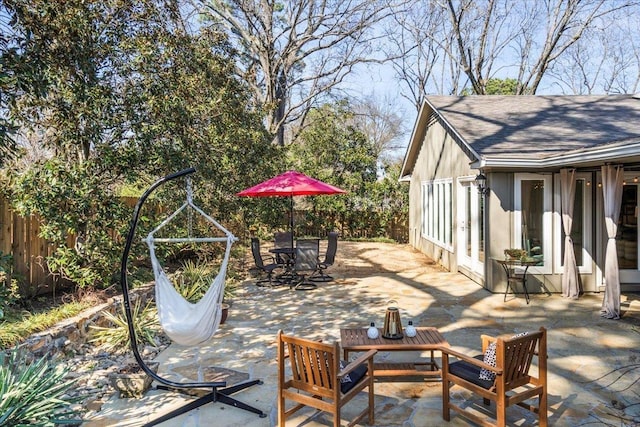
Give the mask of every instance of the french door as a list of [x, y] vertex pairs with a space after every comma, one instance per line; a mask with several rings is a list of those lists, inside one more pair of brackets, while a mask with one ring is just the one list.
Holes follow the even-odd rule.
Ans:
[[621, 207], [616, 240], [620, 281], [623, 283], [640, 283], [640, 266], [638, 262], [638, 209], [639, 191], [640, 185], [634, 181], [635, 178], [625, 176], [625, 182], [623, 189]]
[[457, 256], [458, 266], [478, 274], [484, 276], [485, 249], [484, 222], [484, 196], [479, 193], [473, 177], [464, 178], [458, 179], [457, 216]]

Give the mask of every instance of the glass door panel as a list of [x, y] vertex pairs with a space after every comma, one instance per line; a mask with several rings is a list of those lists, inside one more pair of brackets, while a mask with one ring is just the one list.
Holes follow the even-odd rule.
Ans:
[[638, 270], [638, 188], [638, 184], [626, 184], [623, 188], [622, 200], [617, 232], [616, 241], [619, 269], [622, 270]]
[[467, 181], [459, 181], [458, 194], [458, 223], [457, 246], [458, 262], [459, 266], [472, 271], [480, 275], [484, 275], [484, 262], [485, 258], [484, 243], [484, 196], [479, 193], [472, 180]]

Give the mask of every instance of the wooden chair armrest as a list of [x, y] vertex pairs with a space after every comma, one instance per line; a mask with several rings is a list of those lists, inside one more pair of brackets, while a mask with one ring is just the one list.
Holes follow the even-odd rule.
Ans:
[[[489, 370], [496, 373], [498, 375], [502, 374], [503, 371], [502, 368], [495, 367], [483, 362], [483, 361], [449, 348], [442, 348], [441, 350], [443, 354], [451, 355], [458, 359], [466, 362], [475, 366]], [[448, 363], [448, 358], [443, 357], [443, 363]]]
[[349, 373], [362, 364], [373, 358], [377, 352], [377, 350], [369, 350], [350, 363], [342, 370], [338, 374], [338, 378], [341, 378]]
[[497, 341], [497, 338], [492, 336], [482, 334], [481, 337], [482, 348], [482, 352], [485, 353], [489, 344]]

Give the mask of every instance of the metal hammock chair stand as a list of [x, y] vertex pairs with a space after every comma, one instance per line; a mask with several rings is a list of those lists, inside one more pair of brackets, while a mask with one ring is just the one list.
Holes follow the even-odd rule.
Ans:
[[[127, 263], [141, 208], [144, 202], [155, 189], [166, 182], [195, 172], [195, 168], [190, 168], [166, 176], [157, 181], [147, 189], [138, 201], [134, 209], [133, 217], [127, 237], [121, 263], [121, 283], [125, 313], [127, 320], [131, 346], [135, 359], [142, 370], [159, 384], [155, 388], [164, 390], [177, 391], [184, 391], [196, 389], [211, 390], [209, 393], [144, 425], [153, 426], [190, 411], [211, 402], [219, 402], [258, 414], [262, 419], [267, 415], [262, 411], [230, 397], [232, 394], [257, 384], [263, 384], [262, 380], [253, 380], [230, 387], [226, 387], [226, 381], [208, 382], [177, 382], [166, 379], [157, 374], [146, 364], [138, 350], [136, 335], [131, 307], [127, 274]], [[224, 238], [195, 238], [173, 239], [158, 239], [155, 241], [188, 242], [199, 242], [228, 241]], [[189, 195], [187, 203], [191, 203]]]

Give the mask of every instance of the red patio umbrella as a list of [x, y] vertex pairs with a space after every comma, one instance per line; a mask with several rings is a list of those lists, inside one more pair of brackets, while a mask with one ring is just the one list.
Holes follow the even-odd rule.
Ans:
[[290, 197], [290, 225], [293, 239], [293, 196], [322, 195], [329, 195], [346, 193], [346, 191], [334, 186], [310, 177], [300, 172], [294, 170], [290, 170], [242, 191], [236, 194], [239, 196], [256, 197], [286, 196]]

